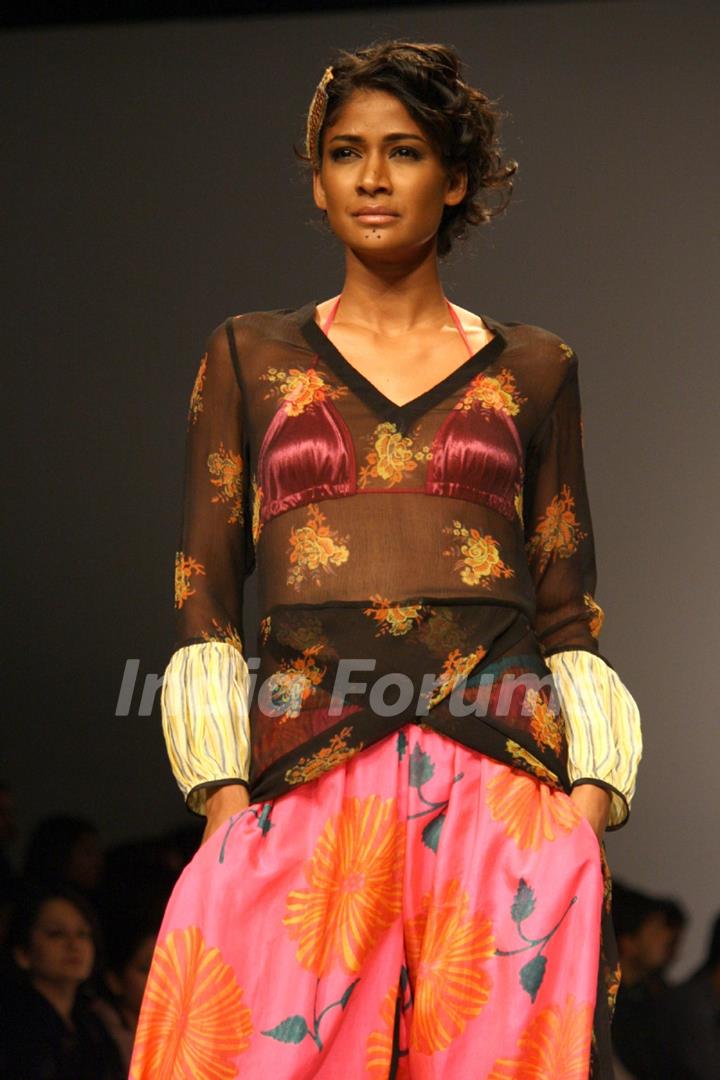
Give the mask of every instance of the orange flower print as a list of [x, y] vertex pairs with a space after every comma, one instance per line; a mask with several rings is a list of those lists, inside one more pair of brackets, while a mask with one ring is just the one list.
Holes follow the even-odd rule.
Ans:
[[562, 833], [568, 833], [575, 829], [583, 818], [574, 803], [561, 792], [553, 789], [547, 784], [534, 777], [509, 767], [494, 777], [487, 786], [486, 803], [494, 820], [502, 823], [506, 833], [521, 850], [538, 850], [545, 841], [554, 841]]
[[362, 742], [354, 746], [348, 746], [347, 741], [352, 733], [352, 727], [344, 727], [341, 731], [336, 733], [331, 737], [328, 745], [322, 748], [309, 758], [301, 757], [296, 765], [286, 771], [284, 775], [285, 781], [289, 784], [295, 785], [315, 779], [337, 765], [348, 760], [365, 746]]
[[322, 649], [321, 644], [304, 649], [302, 657], [294, 659], [290, 664], [287, 660], [282, 660], [280, 668], [271, 675], [264, 684], [264, 692], [270, 694], [270, 705], [278, 724], [283, 724], [286, 720], [299, 716], [305, 701], [312, 692], [313, 688], [321, 683], [327, 668], [316, 666], [313, 655]]
[[468, 643], [468, 635], [467, 630], [459, 616], [456, 608], [446, 606], [438, 609], [428, 607], [428, 616], [420, 625], [417, 632], [418, 638], [433, 656], [444, 657], [453, 649], [464, 650]]
[[290, 891], [287, 898], [287, 913], [283, 920], [291, 939], [300, 941], [295, 957], [302, 967], [321, 977], [339, 964], [344, 972], [353, 974], [361, 970], [367, 956], [400, 913], [402, 902], [402, 877], [405, 846], [405, 823], [398, 818], [397, 799], [372, 796], [344, 798], [341, 811], [328, 819], [305, 869], [309, 888]]
[[389, 487], [401, 482], [406, 474], [416, 469], [418, 462], [430, 460], [431, 454], [429, 445], [416, 452], [413, 448], [413, 437], [401, 434], [394, 423], [387, 421], [377, 425], [369, 438], [371, 449], [366, 455], [366, 465], [362, 466], [358, 475], [358, 485], [364, 489], [372, 479], [384, 481]]
[[205, 575], [205, 566], [193, 558], [185, 555], [182, 551], [177, 551], [175, 558], [175, 584], [174, 591], [176, 608], [181, 609], [186, 600], [195, 593], [195, 589], [190, 588], [190, 580], [193, 573]]
[[[366, 1041], [366, 1056], [365, 1071], [368, 1076], [377, 1080], [384, 1080], [391, 1075], [391, 1068], [393, 1044], [394, 1024], [399, 988], [397, 983], [387, 991], [380, 1006], [381, 1028], [370, 1033]], [[396, 1074], [397, 1080], [409, 1080], [409, 1075], [407, 1057], [399, 1057]]]
[[590, 1049], [592, 1033], [593, 1008], [591, 1004], [576, 1004], [572, 995], [568, 995], [564, 1005], [556, 1004], [542, 1010], [531, 1022], [518, 1040], [519, 1057], [497, 1059], [487, 1080], [587, 1080], [590, 1064]]
[[262, 525], [260, 511], [263, 495], [263, 489], [258, 485], [256, 477], [253, 475], [251, 479], [252, 501], [252, 522], [251, 527], [253, 540], [256, 545], [261, 535]]
[[546, 767], [538, 758], [512, 739], [506, 739], [505, 748], [519, 768], [524, 769], [555, 788], [563, 788], [556, 774]]
[[617, 997], [622, 979], [622, 972], [620, 963], [618, 962], [615, 967], [606, 969], [605, 975], [606, 989], [608, 1007], [611, 1019], [615, 1009]]
[[541, 573], [553, 558], [568, 558], [576, 553], [579, 543], [589, 535], [581, 530], [574, 511], [575, 500], [568, 485], [563, 484], [560, 494], [555, 495], [537, 524], [535, 530], [526, 547], [528, 556], [532, 559], [538, 557], [538, 568]]
[[414, 1008], [409, 1040], [413, 1048], [428, 1055], [445, 1049], [463, 1033], [468, 1020], [477, 1016], [488, 1002], [492, 987], [492, 979], [482, 963], [494, 956], [495, 944], [491, 922], [479, 911], [470, 914], [468, 894], [462, 890], [459, 881], [452, 879], [438, 895], [424, 894], [420, 914], [406, 923], [404, 928], [411, 985], [415, 988]]
[[247, 1050], [253, 1030], [250, 1010], [243, 1001], [243, 991], [237, 982], [232, 968], [224, 962], [218, 949], [207, 945], [198, 927], [171, 931], [156, 948], [147, 982], [135, 1040], [130, 1076], [134, 1080], [231, 1080], [238, 1075], [237, 1056]]
[[211, 621], [216, 632], [201, 631], [202, 638], [207, 641], [221, 641], [233, 645], [238, 651], [243, 652], [243, 646], [240, 634], [236, 628], [230, 623], [222, 625], [214, 617]]
[[603, 902], [605, 910], [608, 914], [612, 914], [612, 890], [613, 884], [612, 873], [610, 869], [604, 845], [604, 839], [600, 843], [601, 866], [603, 877]]
[[203, 410], [203, 393], [208, 357], [206, 352], [201, 361], [194, 383], [189, 404], [188, 421], [189, 424], [194, 424], [200, 414]]
[[423, 603], [407, 605], [394, 604], [388, 599], [384, 598], [379, 594], [373, 594], [370, 598], [374, 606], [364, 609], [363, 613], [373, 618], [378, 622], [379, 626], [375, 636], [389, 634], [396, 637], [405, 635], [421, 620], [424, 607]]
[[339, 537], [336, 531], [329, 528], [325, 523], [326, 519], [315, 503], [308, 504], [308, 523], [298, 528], [292, 527], [290, 537], [290, 560], [291, 566], [286, 583], [298, 589], [308, 576], [319, 586], [322, 582], [321, 573], [333, 573], [333, 566], [340, 566], [349, 559], [349, 550], [346, 544], [348, 537]]
[[229, 505], [230, 514], [227, 520], [229, 524], [243, 523], [242, 495], [243, 491], [243, 461], [240, 455], [231, 450], [226, 450], [222, 441], [218, 450], [209, 454], [207, 460], [211, 484], [218, 489], [218, 493], [211, 498], [212, 503], [225, 503]]
[[524, 522], [523, 513], [524, 509], [523, 502], [523, 490], [521, 486], [516, 492], [514, 498], [514, 505], [517, 517], [522, 528]]
[[605, 618], [605, 614], [603, 610], [600, 606], [589, 593], [585, 593], [583, 599], [586, 607], [591, 611], [592, 615], [589, 625], [589, 629], [592, 636], [598, 640]]
[[557, 714], [553, 712], [544, 696], [536, 690], [528, 688], [526, 698], [532, 710], [530, 725], [530, 731], [533, 737], [540, 747], [550, 747], [557, 755], [561, 753], [564, 730], [564, 720], [561, 714]]
[[527, 401], [527, 397], [520, 394], [516, 386], [514, 374], [506, 368], [500, 370], [496, 376], [481, 373], [475, 376], [463, 398], [453, 408], [464, 410], [470, 409], [476, 404], [487, 410], [494, 410], [502, 412], [509, 416], [517, 415], [521, 405]]
[[461, 655], [459, 649], [454, 649], [445, 659], [442, 672], [433, 683], [434, 690], [424, 691], [421, 697], [427, 701], [427, 706], [431, 708], [450, 695], [455, 688], [463, 679], [467, 677], [477, 664], [486, 654], [487, 650], [480, 644], [475, 650], [465, 656]]
[[303, 651], [315, 645], [317, 655], [336, 656], [338, 651], [332, 647], [324, 631], [322, 619], [304, 610], [296, 612], [289, 610], [276, 616], [275, 636], [277, 641], [298, 651]]
[[468, 585], [488, 588], [492, 579], [514, 577], [515, 571], [504, 563], [500, 556], [499, 544], [491, 535], [473, 527], [467, 528], [458, 520], [453, 520], [453, 527], [447, 526], [442, 529], [457, 539], [449, 548], [443, 551], [443, 555], [456, 555], [456, 561], [452, 569], [460, 570], [461, 579]]
[[314, 368], [303, 369], [299, 368], [290, 368], [288, 372], [271, 367], [258, 377], [274, 384], [265, 396], [266, 398], [278, 393], [282, 398], [283, 406], [289, 416], [297, 416], [317, 402], [337, 398], [348, 391], [346, 386], [335, 387], [328, 384], [320, 373]]
[[559, 347], [560, 349], [568, 360], [571, 359], [574, 354], [573, 350], [570, 346], [563, 342], [559, 342]]

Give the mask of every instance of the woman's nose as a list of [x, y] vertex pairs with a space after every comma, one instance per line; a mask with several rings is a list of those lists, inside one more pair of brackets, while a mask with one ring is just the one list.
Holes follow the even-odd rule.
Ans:
[[375, 191], [381, 188], [387, 190], [390, 185], [390, 181], [386, 168], [386, 164], [384, 160], [371, 155], [366, 160], [365, 167], [362, 171], [359, 186], [366, 191]]

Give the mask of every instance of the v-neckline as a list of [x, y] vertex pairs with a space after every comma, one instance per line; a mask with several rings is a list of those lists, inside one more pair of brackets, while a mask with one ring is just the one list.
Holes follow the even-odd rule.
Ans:
[[336, 375], [355, 391], [371, 410], [385, 419], [390, 419], [406, 429], [413, 421], [426, 413], [484, 369], [505, 349], [508, 342], [499, 322], [484, 314], [479, 315], [486, 327], [494, 332], [494, 337], [452, 371], [426, 390], [403, 404], [399, 404], [389, 398], [373, 383], [347, 360], [315, 320], [318, 301], [314, 299], [298, 311], [300, 322], [299, 328], [306, 341]]

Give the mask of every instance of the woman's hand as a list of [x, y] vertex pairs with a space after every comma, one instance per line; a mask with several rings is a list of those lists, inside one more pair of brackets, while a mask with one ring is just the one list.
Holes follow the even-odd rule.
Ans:
[[590, 783], [577, 785], [570, 793], [570, 797], [582, 814], [588, 819], [600, 842], [601, 841], [608, 821], [611, 804], [611, 796], [607, 791], [598, 785]]
[[227, 784], [212, 790], [206, 796], [206, 810], [207, 822], [201, 841], [202, 846], [213, 834], [232, 814], [240, 812], [249, 806], [249, 790], [241, 784]]

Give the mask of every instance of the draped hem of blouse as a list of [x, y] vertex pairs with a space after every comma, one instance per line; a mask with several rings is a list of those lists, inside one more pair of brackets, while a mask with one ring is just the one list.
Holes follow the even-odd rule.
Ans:
[[[395, 404], [345, 359], [315, 319], [316, 300], [301, 307], [231, 316], [210, 334], [192, 386], [187, 414], [183, 514], [175, 560], [176, 638], [162, 684], [163, 729], [173, 772], [190, 810], [202, 814], [206, 790], [225, 781], [246, 783], [252, 801], [269, 800], [321, 775], [412, 720], [568, 792], [579, 783], [596, 783], [611, 793], [611, 830], [627, 823], [641, 749], [638, 706], [598, 646], [604, 614], [597, 601], [594, 541], [583, 459], [583, 433], [577, 354], [561, 337], [540, 327], [481, 316], [493, 337], [445, 377], [402, 407]], [[244, 628], [244, 585], [255, 571], [261, 615], [255, 627], [256, 652], [249, 656]]]

